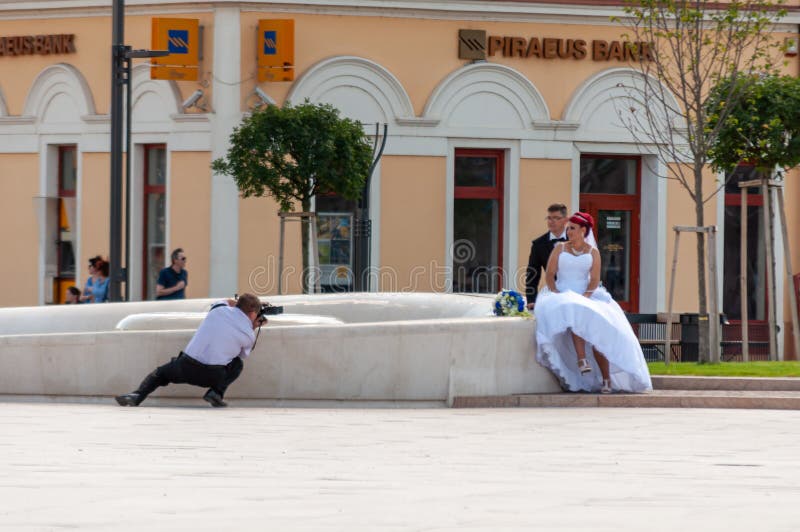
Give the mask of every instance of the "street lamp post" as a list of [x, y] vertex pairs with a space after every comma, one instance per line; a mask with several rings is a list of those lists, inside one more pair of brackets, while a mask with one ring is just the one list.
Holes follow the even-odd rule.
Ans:
[[[125, 283], [125, 301], [130, 299], [129, 277], [130, 251], [130, 213], [131, 183], [130, 175], [131, 155], [130, 151], [132, 90], [131, 77], [132, 72], [131, 63], [134, 58], [160, 57], [169, 55], [169, 51], [135, 50], [124, 44], [124, 0], [113, 0], [112, 9], [112, 53], [110, 113], [111, 117], [110, 146], [110, 163], [109, 280], [108, 299], [113, 302], [122, 301], [121, 284]], [[122, 205], [123, 171], [122, 164], [123, 120], [126, 124], [125, 147], [126, 158], [125, 171], [125, 267], [122, 266]], [[126, 85], [126, 111], [123, 115], [123, 85]]]
[[383, 132], [381, 136], [380, 124], [376, 123], [376, 127], [373, 150], [373, 157], [357, 207], [356, 218], [353, 225], [353, 236], [355, 241], [354, 266], [354, 290], [358, 292], [369, 290], [371, 240], [371, 223], [369, 199], [371, 180], [374, 170], [382, 156], [386, 143], [388, 131], [388, 124], [383, 124]]

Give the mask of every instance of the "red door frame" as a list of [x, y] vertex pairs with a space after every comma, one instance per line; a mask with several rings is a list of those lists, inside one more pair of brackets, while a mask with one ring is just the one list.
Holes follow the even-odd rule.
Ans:
[[505, 154], [504, 150], [487, 149], [456, 148], [454, 157], [478, 157], [495, 159], [495, 171], [496, 181], [494, 187], [461, 186], [454, 186], [454, 199], [494, 199], [498, 201], [498, 261], [498, 276], [497, 287], [503, 287], [504, 219], [504, 164]]
[[[148, 194], [163, 194], [166, 198], [166, 185], [149, 185], [149, 166], [150, 150], [155, 149], [166, 149], [166, 144], [146, 144], [142, 146], [144, 151], [143, 164], [143, 225], [142, 256], [142, 299], [146, 300], [148, 296], [147, 292], [148, 286], [148, 226]], [[165, 247], [165, 256], [167, 251]], [[156, 280], [151, 281], [156, 283]]]
[[630, 300], [617, 302], [624, 311], [634, 313], [638, 312], [639, 306], [640, 260], [640, 220], [641, 198], [641, 157], [635, 156], [596, 154], [581, 154], [581, 158], [600, 159], [615, 159], [636, 160], [635, 194], [580, 194], [579, 202], [581, 211], [589, 212], [599, 222], [599, 210], [620, 210], [631, 211], [630, 258]]
[[[63, 153], [69, 151], [73, 152], [73, 163], [77, 169], [77, 146], [73, 145], [59, 145], [58, 152], [57, 186], [58, 190], [57, 229], [56, 241], [60, 243], [61, 237], [61, 221], [64, 216], [64, 205], [61, 198], [74, 198], [76, 195], [77, 181], [77, 171], [75, 177], [75, 189], [65, 189], [63, 181]], [[56, 285], [57, 293], [54, 298], [54, 303], [63, 303], [63, 287], [67, 284], [74, 285], [77, 274], [77, 269], [80, 262], [78, 257], [74, 256], [76, 272], [72, 277], [61, 275], [62, 254], [60, 245], [58, 245], [56, 251], [57, 268]], [[74, 231], [72, 226], [69, 230]], [[75, 248], [73, 248], [73, 253], [75, 252]]]

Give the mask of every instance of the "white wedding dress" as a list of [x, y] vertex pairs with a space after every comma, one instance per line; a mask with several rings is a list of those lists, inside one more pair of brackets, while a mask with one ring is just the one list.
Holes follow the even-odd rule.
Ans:
[[[621, 308], [604, 288], [598, 287], [589, 299], [582, 295], [588, 287], [590, 270], [592, 265], [592, 253], [587, 253], [576, 256], [563, 249], [558, 258], [557, 293], [551, 292], [545, 288], [538, 296], [534, 310], [536, 319], [537, 361], [549, 369], [557, 376], [565, 390], [598, 392], [602, 385], [602, 377], [591, 347], [594, 347], [604, 354], [609, 362], [612, 391], [641, 392], [652, 390], [650, 375], [639, 343]], [[570, 331], [586, 340], [586, 357], [592, 368], [591, 372], [580, 374], [577, 364], [577, 356]]]

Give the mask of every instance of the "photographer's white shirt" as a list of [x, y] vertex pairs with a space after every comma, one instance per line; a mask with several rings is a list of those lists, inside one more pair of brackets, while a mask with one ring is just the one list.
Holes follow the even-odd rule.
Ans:
[[199, 327], [184, 351], [190, 357], [204, 364], [211, 365], [226, 365], [236, 357], [246, 358], [250, 353], [255, 340], [255, 336], [252, 323], [246, 314], [238, 308], [229, 306], [225, 301], [219, 301], [223, 306], [212, 308]]

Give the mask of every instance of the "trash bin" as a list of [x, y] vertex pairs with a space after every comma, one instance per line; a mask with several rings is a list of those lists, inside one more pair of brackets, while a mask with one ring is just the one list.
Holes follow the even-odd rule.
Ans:
[[[690, 313], [680, 314], [681, 334], [681, 361], [699, 361], [699, 328], [702, 321], [702, 325], [707, 331], [708, 325], [709, 314]], [[730, 325], [726, 313], [719, 313], [719, 325]], [[722, 327], [718, 330], [722, 335]], [[722, 344], [722, 337], [720, 341]]]
[[[681, 362], [697, 362], [699, 358], [699, 328], [701, 316], [699, 313], [687, 313], [680, 314], [681, 334]], [[703, 314], [704, 326], [708, 324], [708, 314]]]

